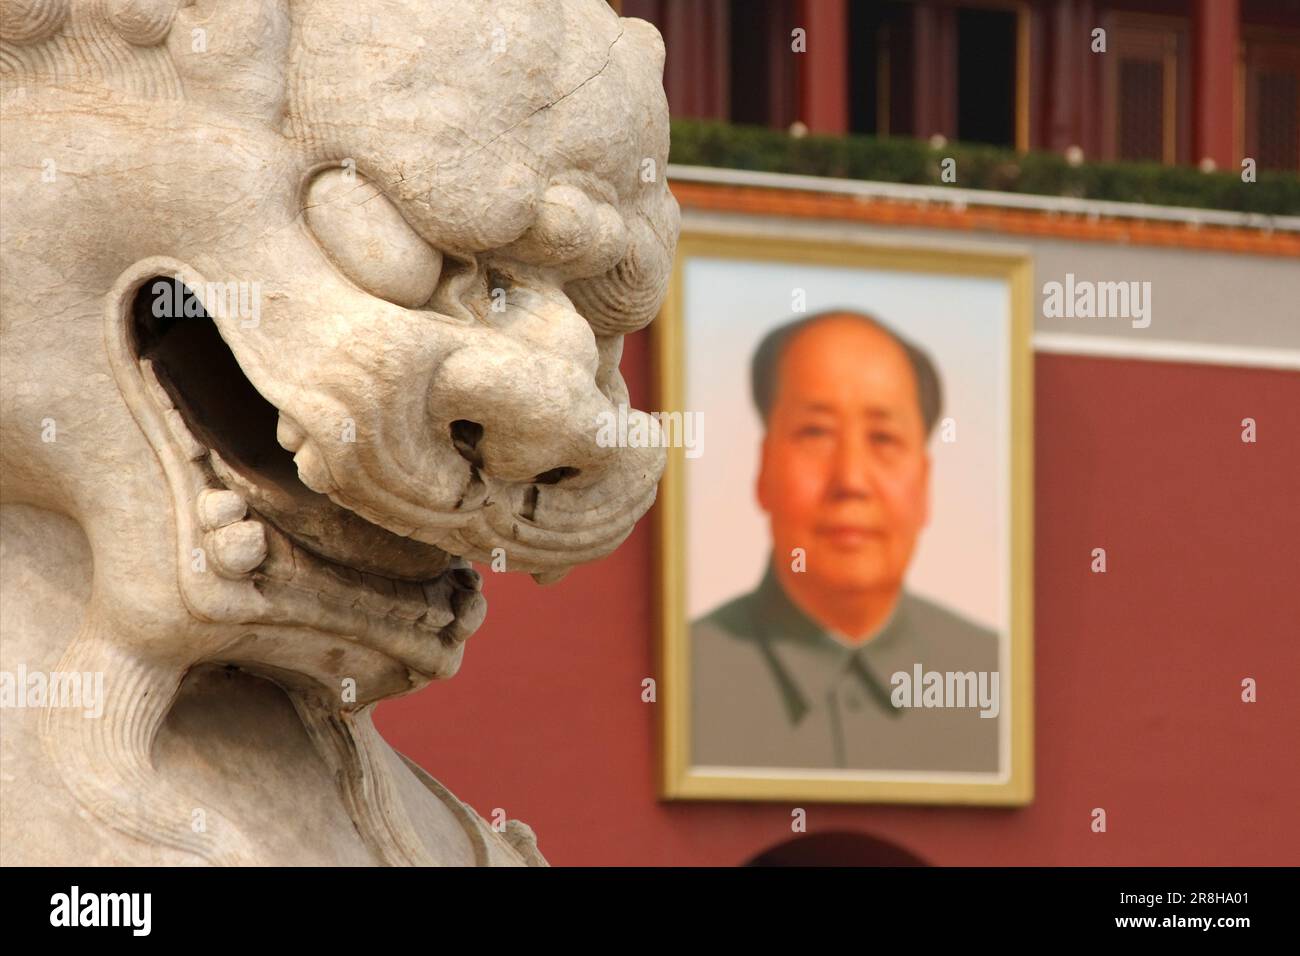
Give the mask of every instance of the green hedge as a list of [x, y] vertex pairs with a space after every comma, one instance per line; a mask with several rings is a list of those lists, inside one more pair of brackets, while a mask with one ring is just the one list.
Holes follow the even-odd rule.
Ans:
[[1034, 194], [1285, 215], [1300, 215], [1300, 175], [1259, 171], [1256, 183], [1242, 183], [1239, 170], [1204, 173], [1194, 168], [1142, 163], [1083, 163], [1073, 167], [1057, 153], [1037, 152], [1022, 154], [1003, 148], [953, 142], [936, 151], [927, 142], [906, 138], [809, 135], [797, 138], [769, 128], [680, 119], [672, 121], [671, 161], [678, 164], [940, 186], [940, 161], [947, 156], [956, 159], [957, 187]]

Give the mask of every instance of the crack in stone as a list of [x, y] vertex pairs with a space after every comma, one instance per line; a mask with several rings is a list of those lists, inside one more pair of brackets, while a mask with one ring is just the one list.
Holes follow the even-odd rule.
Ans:
[[608, 67], [612, 59], [612, 49], [624, 35], [625, 29], [621, 27], [619, 33], [610, 44], [607, 50], [605, 61], [599, 69], [576, 86], [553, 101], [544, 104], [531, 112], [526, 116], [481, 145], [478, 149], [469, 155], [474, 156], [525, 123], [541, 112], [551, 108], [576, 93], [587, 84], [601, 75]]

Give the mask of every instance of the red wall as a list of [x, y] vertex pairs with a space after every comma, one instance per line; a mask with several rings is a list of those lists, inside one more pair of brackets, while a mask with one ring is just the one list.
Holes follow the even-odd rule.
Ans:
[[[1036, 361], [1036, 798], [1026, 809], [985, 809], [808, 804], [809, 831], [855, 830], [893, 841], [937, 865], [1145, 864], [1297, 864], [1300, 860], [1300, 557], [1300, 373], [1042, 355]], [[664, 803], [655, 799], [656, 705], [640, 702], [641, 680], [654, 675], [651, 515], [615, 555], [544, 589], [524, 576], [487, 574], [488, 622], [469, 642], [462, 670], [454, 679], [379, 708], [377, 723], [389, 740], [487, 817], [496, 806], [534, 826], [543, 852], [554, 865], [735, 865], [790, 837], [788, 804]], [[629, 340], [622, 364], [636, 405], [652, 409], [644, 332]], [[1249, 675], [1258, 681], [1258, 703], [1240, 702], [1240, 681]], [[1107, 548], [1108, 574], [1089, 572], [1092, 548]], [[1243, 417], [1258, 421], [1258, 443], [1239, 441]], [[1090, 832], [1092, 808], [1107, 809], [1108, 833]]]

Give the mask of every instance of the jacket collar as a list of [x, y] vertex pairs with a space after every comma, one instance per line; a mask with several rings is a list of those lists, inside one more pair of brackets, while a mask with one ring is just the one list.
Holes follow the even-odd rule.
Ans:
[[862, 687], [874, 704], [896, 717], [902, 713], [891, 705], [889, 677], [898, 662], [907, 655], [903, 624], [906, 595], [901, 595], [889, 619], [870, 639], [855, 646], [841, 640], [798, 607], [784, 590], [776, 574], [773, 562], [770, 558], [763, 577], [752, 596], [752, 632], [780, 690], [792, 724], [798, 724], [817, 702], [822, 701], [834, 682], [846, 673]]

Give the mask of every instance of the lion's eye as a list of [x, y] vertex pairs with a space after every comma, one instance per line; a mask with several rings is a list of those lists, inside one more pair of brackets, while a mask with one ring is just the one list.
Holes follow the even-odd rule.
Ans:
[[422, 239], [403, 218], [391, 201], [371, 182], [359, 174], [351, 174], [339, 169], [328, 169], [316, 176], [307, 190], [305, 213], [307, 223], [328, 255], [345, 275], [364, 290], [406, 308], [415, 308], [428, 302], [437, 286], [442, 268], [442, 255]]

